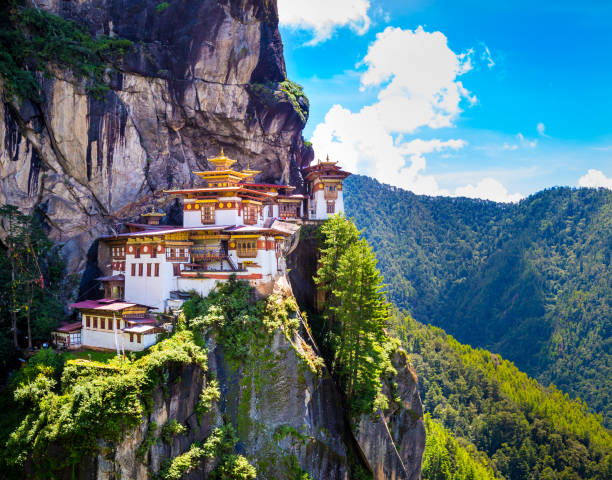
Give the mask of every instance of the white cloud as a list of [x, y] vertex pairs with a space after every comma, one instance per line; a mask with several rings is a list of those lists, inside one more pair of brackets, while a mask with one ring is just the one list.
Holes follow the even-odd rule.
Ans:
[[612, 178], [606, 177], [602, 171], [594, 169], [589, 169], [587, 173], [579, 179], [578, 184], [581, 187], [594, 187], [592, 188], [602, 187], [612, 189]]
[[[424, 128], [435, 129], [453, 126], [465, 103], [472, 106], [478, 99], [464, 87], [459, 78], [473, 68], [474, 50], [456, 54], [448, 46], [446, 37], [440, 32], [426, 32], [422, 27], [412, 30], [389, 27], [377, 35], [359, 66], [365, 66], [361, 79], [361, 89], [377, 89], [377, 99], [373, 104], [364, 106], [357, 113], [335, 104], [325, 116], [324, 122], [316, 126], [311, 140], [319, 159], [328, 155], [350, 171], [371, 176], [382, 182], [408, 189], [418, 194], [437, 195], [467, 195], [503, 201], [513, 201], [521, 196], [510, 195], [499, 182], [487, 178], [474, 186], [468, 185], [460, 192], [441, 188], [435, 176], [426, 173], [426, 155], [435, 153], [449, 157], [466, 146], [467, 142], [461, 139], [423, 139], [414, 137], [416, 130]], [[405, 140], [404, 135], [414, 136]]]
[[516, 136], [518, 143], [514, 143], [510, 144], [505, 141], [500, 149], [505, 150], [514, 151], [521, 147], [524, 148], [535, 148], [537, 145], [537, 139], [530, 139], [526, 138], [523, 134], [519, 132]]
[[461, 113], [460, 103], [462, 99], [467, 99], [472, 105], [477, 100], [456, 78], [472, 69], [470, 51], [457, 55], [448, 47], [446, 37], [440, 32], [426, 33], [421, 26], [414, 31], [388, 27], [382, 32], [378, 33], [376, 39], [370, 46], [367, 54], [361, 63], [367, 67], [361, 78], [362, 88], [379, 88], [378, 101], [373, 107], [377, 109], [388, 131], [409, 133], [422, 126], [437, 128], [451, 126], [453, 121]]
[[539, 135], [545, 135], [545, 131], [546, 129], [545, 125], [541, 122], [539, 123], [538, 123], [536, 128]]
[[306, 45], [315, 45], [331, 38], [334, 31], [338, 28], [347, 26], [354, 30], [357, 34], [361, 35], [368, 31], [371, 21], [368, 12], [370, 5], [370, 0], [309, 0], [305, 1], [289, 0], [278, 0], [278, 7], [280, 24], [297, 29], [312, 31], [313, 37]]
[[486, 44], [482, 43], [481, 44], [483, 50], [481, 54], [481, 60], [485, 62], [486, 62], [487, 66], [489, 69], [493, 68], [496, 64], [493, 59], [490, 50]]
[[471, 198], [478, 198], [487, 199], [499, 202], [517, 202], [524, 197], [520, 194], [510, 194], [503, 184], [492, 178], [485, 178], [481, 180], [474, 186], [470, 184], [464, 187], [460, 187], [455, 190], [455, 196], [461, 196]]

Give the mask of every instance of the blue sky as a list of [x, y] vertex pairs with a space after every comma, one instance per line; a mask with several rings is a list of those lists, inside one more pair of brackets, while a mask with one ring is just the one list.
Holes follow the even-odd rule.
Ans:
[[420, 193], [436, 195], [457, 195], [513, 201], [547, 187], [558, 185], [612, 186], [612, 1], [464, 1], [409, 0], [403, 1], [351, 0], [278, 0], [288, 77], [302, 85], [311, 103], [311, 115], [303, 136], [313, 140], [316, 153], [322, 157], [328, 154], [347, 168]]

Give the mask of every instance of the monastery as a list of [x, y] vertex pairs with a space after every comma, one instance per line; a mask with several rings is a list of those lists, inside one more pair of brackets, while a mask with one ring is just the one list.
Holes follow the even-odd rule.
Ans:
[[271, 286], [276, 278], [286, 273], [285, 257], [290, 250], [301, 224], [324, 221], [331, 215], [344, 212], [342, 182], [349, 174], [328, 159], [303, 169], [306, 186], [306, 194], [294, 193], [295, 186], [257, 183], [254, 178], [261, 172], [247, 168], [239, 171], [232, 168], [236, 161], [229, 158], [221, 151], [219, 156], [208, 160], [214, 170], [192, 172], [206, 182], [207, 186], [163, 191], [163, 195], [183, 200], [183, 226], [162, 225], [160, 221], [165, 214], [152, 208], [142, 215], [143, 223], [125, 223], [125, 233], [100, 237], [99, 258], [108, 260], [109, 274], [97, 279], [104, 288], [104, 299], [76, 302], [69, 307], [77, 309], [79, 321], [59, 328], [54, 334], [56, 344], [70, 348], [89, 347], [122, 351], [140, 351], [154, 344], [159, 333], [164, 331], [159, 314], [177, 312], [186, 298], [194, 291], [205, 297], [219, 282], [227, 281], [233, 274], [237, 279], [247, 281], [263, 293]]

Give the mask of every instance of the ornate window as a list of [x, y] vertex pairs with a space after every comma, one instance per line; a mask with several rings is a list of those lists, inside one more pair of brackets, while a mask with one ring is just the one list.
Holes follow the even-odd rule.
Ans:
[[252, 225], [257, 223], [258, 207], [253, 205], [245, 205], [243, 208], [243, 219], [244, 223], [248, 225]]
[[298, 214], [299, 205], [295, 204], [285, 203], [279, 203], [279, 213], [280, 217], [285, 218], [297, 218]]
[[333, 184], [331, 185], [325, 185], [325, 190], [324, 195], [325, 199], [336, 199], [338, 195], [337, 190], [337, 185]]
[[237, 240], [236, 245], [237, 256], [243, 258], [255, 258], [257, 255], [257, 239], [246, 239], [244, 240]]
[[206, 204], [202, 204], [200, 207], [201, 213], [201, 222], [206, 225], [215, 223], [215, 204], [210, 203]]
[[333, 201], [328, 201], [327, 204], [327, 213], [330, 214], [334, 214], [335, 212], [335, 202]]

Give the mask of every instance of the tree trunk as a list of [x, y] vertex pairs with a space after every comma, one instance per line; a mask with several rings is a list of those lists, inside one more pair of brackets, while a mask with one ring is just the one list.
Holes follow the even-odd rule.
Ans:
[[31, 323], [30, 321], [31, 317], [31, 309], [33, 298], [33, 290], [34, 288], [32, 284], [30, 287], [30, 296], [29, 303], [27, 307], [27, 327], [28, 345], [28, 349], [31, 351], [33, 348], [32, 344]]

